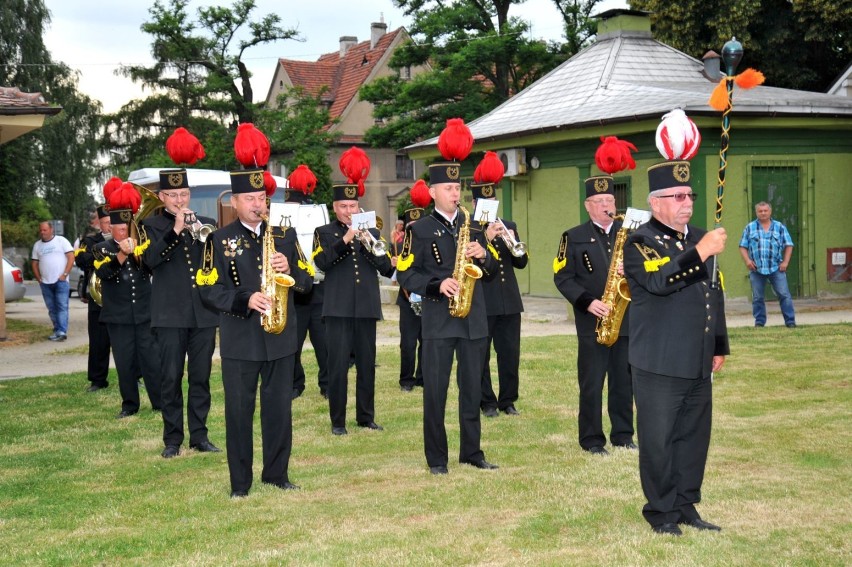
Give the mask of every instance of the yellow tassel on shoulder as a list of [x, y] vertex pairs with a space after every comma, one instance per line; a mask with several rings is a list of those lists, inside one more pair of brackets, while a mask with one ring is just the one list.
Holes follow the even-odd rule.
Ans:
[[396, 268], [399, 272], [405, 271], [411, 266], [414, 260], [414, 254], [410, 254], [408, 255], [399, 257]]
[[81, 253], [86, 252], [86, 246], [84, 245], [74, 250], [74, 256], [76, 257]]
[[314, 250], [311, 257], [312, 259], [313, 260], [317, 255], [321, 253], [323, 249], [322, 248], [321, 246], [317, 246]]
[[146, 240], [143, 244], [137, 245], [134, 249], [134, 255], [138, 257], [140, 257], [148, 247], [150, 244], [150, 240]]
[[106, 257], [100, 260], [95, 260], [93, 265], [95, 269], [99, 269], [102, 266], [110, 262], [110, 257]]
[[315, 274], [315, 270], [313, 266], [299, 259], [298, 262], [298, 267], [305, 271], [313, 278]]
[[557, 273], [567, 265], [567, 259], [563, 258], [562, 260], [557, 259], [559, 258], [554, 258], [553, 263], [553, 270], [555, 275]]
[[196, 274], [196, 283], [201, 286], [206, 286], [215, 284], [218, 280], [218, 270], [214, 267], [209, 273], [205, 274], [203, 270], [199, 269]]
[[644, 263], [644, 265], [646, 272], [655, 272], [659, 270], [659, 267], [669, 262], [670, 258], [669, 257], [659, 258], [660, 259], [646, 260]]

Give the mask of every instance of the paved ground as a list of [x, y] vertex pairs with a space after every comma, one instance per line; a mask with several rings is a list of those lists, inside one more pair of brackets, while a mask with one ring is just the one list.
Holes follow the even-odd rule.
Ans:
[[[68, 340], [59, 344], [46, 340], [28, 345], [0, 344], [0, 380], [86, 371], [87, 364], [86, 347], [88, 342], [86, 329], [87, 307], [76, 296], [71, 298]], [[525, 310], [522, 321], [522, 336], [574, 335], [573, 321], [569, 317], [568, 302], [559, 299], [525, 296], [524, 300]], [[852, 297], [796, 300], [797, 323], [801, 325], [852, 322]], [[33, 282], [27, 282], [27, 301], [7, 304], [6, 309], [7, 318], [23, 320], [49, 325], [49, 319], [38, 286]], [[377, 332], [379, 345], [393, 345], [398, 343], [398, 306], [388, 303], [384, 308], [385, 321], [380, 323]], [[737, 299], [729, 300], [726, 306], [728, 325], [734, 327], [753, 325], [750, 301]], [[783, 325], [783, 320], [776, 302], [768, 305], [769, 317], [768, 325]]]

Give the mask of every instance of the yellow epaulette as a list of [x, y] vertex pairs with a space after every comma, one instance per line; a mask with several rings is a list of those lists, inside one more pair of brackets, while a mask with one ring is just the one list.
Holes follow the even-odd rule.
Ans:
[[74, 250], [74, 254], [75, 258], [81, 253], [87, 252], [86, 251], [86, 246], [84, 245]]
[[110, 257], [106, 257], [100, 260], [94, 260], [94, 268], [97, 269], [109, 262], [111, 258]]
[[133, 253], [135, 256], [140, 257], [148, 247], [150, 244], [150, 240], [146, 240], [145, 242], [136, 246]]
[[214, 266], [209, 272], [205, 274], [203, 269], [199, 269], [196, 274], [195, 278], [197, 285], [202, 286], [207, 286], [215, 284], [218, 280], [218, 271]]
[[307, 263], [300, 259], [298, 261], [298, 267], [304, 270], [305, 271], [312, 277], [315, 275], [315, 271], [314, 267], [310, 264]]
[[316, 246], [311, 256], [312, 260], [319, 254], [322, 252], [322, 247], [320, 246], [317, 247]]
[[412, 264], [414, 260], [414, 254], [407, 254], [409, 255], [399, 257], [397, 263], [396, 269], [401, 272], [407, 270]]
[[557, 259], [559, 258], [554, 258], [553, 263], [553, 270], [555, 275], [557, 273], [567, 265], [567, 259], [563, 258], [562, 260]]
[[671, 258], [667, 257], [657, 259], [649, 260], [644, 261], [644, 265], [646, 272], [655, 272], [659, 270], [659, 267], [669, 262]]

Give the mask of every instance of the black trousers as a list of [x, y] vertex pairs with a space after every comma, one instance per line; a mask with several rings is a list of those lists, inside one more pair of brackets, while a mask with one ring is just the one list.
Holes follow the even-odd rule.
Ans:
[[408, 386], [423, 385], [422, 354], [422, 340], [421, 319], [407, 304], [398, 306], [400, 310], [399, 324], [400, 338], [400, 369], [399, 382], [400, 386]]
[[322, 317], [322, 303], [313, 303], [305, 305], [296, 304], [298, 348], [296, 356], [294, 385], [294, 389], [303, 392], [306, 385], [306, 375], [301, 360], [302, 348], [309, 333], [319, 370], [317, 380], [321, 392], [326, 392], [328, 388], [328, 372], [327, 361], [328, 355], [325, 332], [325, 327]]
[[637, 410], [637, 426], [639, 438], [639, 464], [641, 484], [647, 502], [643, 508], [643, 516], [652, 526], [700, 518], [695, 506], [701, 499], [701, 490], [710, 440], [712, 408], [712, 381], [710, 377], [699, 379], [685, 379], [650, 373], [634, 368], [633, 379]]
[[473, 340], [458, 338], [436, 339], [423, 339], [424, 363], [424, 386], [423, 390], [424, 418], [424, 448], [428, 466], [446, 466], [448, 462], [448, 446], [445, 422], [445, 411], [454, 353], [457, 360], [457, 383], [459, 391], [459, 408], [460, 440], [459, 461], [483, 459], [484, 455], [480, 447], [481, 428], [480, 419], [481, 377], [484, 352], [487, 347], [487, 337]]
[[579, 390], [579, 417], [578, 422], [579, 444], [584, 449], [606, 445], [606, 440], [602, 423], [602, 396], [605, 376], [608, 386], [608, 400], [607, 407], [611, 425], [610, 442], [614, 445], [623, 445], [633, 441], [633, 390], [630, 366], [628, 361], [629, 337], [621, 337], [610, 347], [598, 343], [594, 334], [578, 336], [578, 357], [577, 361]]
[[288, 470], [292, 444], [292, 428], [291, 399], [295, 354], [272, 361], [250, 361], [222, 358], [222, 369], [225, 400], [226, 448], [232, 491], [248, 491], [252, 486], [253, 438], [253, 424], [259, 377], [260, 381], [260, 413], [263, 459], [262, 481], [274, 483], [289, 481]]
[[88, 379], [93, 385], [108, 386], [108, 380], [110, 357], [110, 340], [107, 325], [99, 322], [101, 307], [90, 298], [88, 305], [88, 315], [87, 326], [89, 342], [88, 363]]
[[126, 324], [107, 323], [107, 326], [118, 376], [120, 394], [122, 398], [122, 410], [137, 412], [140, 407], [138, 384], [138, 377], [142, 376], [152, 409], [161, 410], [161, 381], [159, 364], [157, 359], [159, 355], [149, 322], [134, 324]]
[[151, 329], [157, 340], [161, 356], [163, 439], [165, 445], [181, 445], [184, 439], [182, 378], [186, 361], [188, 380], [187, 420], [190, 446], [209, 440], [206, 422], [211, 403], [209, 378], [211, 373], [212, 357], [215, 347], [216, 327], [198, 328], [172, 328], [160, 327]]
[[376, 319], [358, 318], [324, 317], [328, 345], [334, 345], [328, 351], [328, 388], [330, 416], [332, 427], [345, 427], [350, 354], [354, 352], [356, 371], [356, 420], [360, 425], [374, 421], [375, 368], [376, 350]]
[[[514, 405], [519, 395], [519, 369], [520, 353], [521, 313], [488, 317], [489, 333], [489, 344], [485, 351], [481, 383], [482, 393], [481, 408], [497, 408], [502, 410]], [[492, 342], [497, 358], [499, 389], [499, 397], [495, 395], [492, 385], [490, 369], [490, 355]]]

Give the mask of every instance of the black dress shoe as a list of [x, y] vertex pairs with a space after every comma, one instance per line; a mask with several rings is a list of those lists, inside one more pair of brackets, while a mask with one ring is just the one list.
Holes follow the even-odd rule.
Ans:
[[323, 398], [327, 400], [328, 398], [328, 394], [326, 390], [321, 390], [320, 393]]
[[448, 470], [446, 466], [444, 465], [440, 465], [438, 466], [434, 466], [430, 467], [430, 473], [434, 475], [444, 475], [448, 474]]
[[652, 526], [652, 530], [656, 533], [677, 536], [681, 536], [682, 532], [678, 526], [674, 523], [663, 523], [663, 524]]
[[721, 527], [705, 521], [700, 518], [689, 520], [682, 520], [678, 523], [692, 527], [699, 530], [717, 531], [721, 531]]
[[116, 419], [121, 419], [129, 417], [134, 415], [138, 412], [136, 411], [126, 410], [123, 409], [116, 415]]
[[86, 392], [96, 392], [102, 389], [104, 389], [108, 387], [108, 383], [93, 383], [87, 388]]
[[166, 445], [164, 449], [161, 454], [162, 457], [167, 459], [175, 457], [180, 454], [180, 447], [177, 445]]
[[302, 390], [296, 389], [294, 388], [291, 394], [291, 400], [299, 398], [302, 394]]
[[510, 405], [502, 410], [505, 414], [510, 415], [516, 415], [514, 416], [520, 415], [520, 411], [519, 413], [516, 408], [512, 405]]
[[404, 384], [406, 385], [401, 385], [400, 388], [402, 391], [409, 392], [413, 391], [414, 387], [413, 385], [409, 384]]
[[283, 490], [300, 490], [300, 486], [290, 483], [289, 481], [273, 482], [265, 482], [264, 480], [264, 484], [268, 484], [268, 485], [276, 487]]
[[495, 470], [499, 468], [499, 466], [495, 464], [490, 463], [483, 458], [478, 460], [461, 460], [460, 463], [464, 464], [468, 464], [482, 470]]
[[332, 427], [332, 434], [338, 436], [347, 435], [348, 433], [345, 427]]
[[500, 414], [499, 413], [496, 408], [490, 407], [482, 409], [482, 414], [490, 418], [496, 417]]
[[199, 452], [206, 452], [217, 453], [222, 451], [210, 442], [208, 441], [203, 441], [196, 444], [190, 444], [190, 449], [193, 449]]
[[248, 491], [246, 490], [232, 490], [231, 495], [230, 493], [230, 498], [235, 499], [240, 498], [244, 498], [248, 496]]
[[604, 447], [600, 446], [594, 446], [589, 448], [585, 449], [587, 452], [598, 455], [604, 456], [609, 454], [607, 450]]
[[631, 442], [620, 444], [614, 444], [615, 447], [618, 447], [630, 450], [638, 450], [638, 446], [634, 443], [631, 440]]
[[358, 423], [358, 427], [379, 431], [383, 431], [384, 429], [383, 427], [372, 421], [364, 423]]

